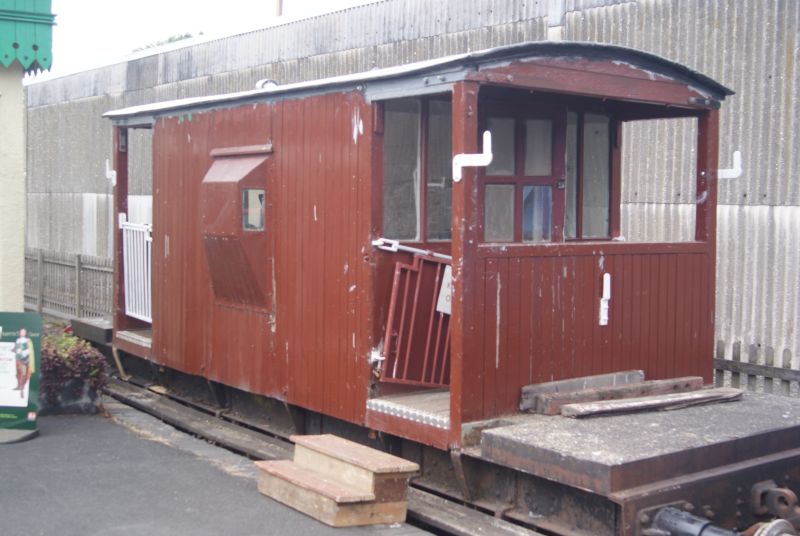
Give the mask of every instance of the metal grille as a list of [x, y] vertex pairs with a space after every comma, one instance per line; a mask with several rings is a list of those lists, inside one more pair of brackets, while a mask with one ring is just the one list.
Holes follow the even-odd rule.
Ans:
[[150, 225], [125, 222], [120, 224], [123, 234], [123, 250], [125, 301], [126, 314], [134, 318], [152, 323], [151, 310], [151, 255], [152, 241]]
[[449, 384], [450, 350], [450, 317], [438, 304], [446, 274], [449, 270], [449, 261], [432, 256], [416, 254], [411, 264], [396, 263], [384, 347], [385, 364], [382, 376], [382, 381], [429, 386], [443, 386]]

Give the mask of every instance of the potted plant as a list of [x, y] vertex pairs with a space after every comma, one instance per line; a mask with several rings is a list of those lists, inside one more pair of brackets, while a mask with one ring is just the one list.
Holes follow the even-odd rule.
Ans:
[[69, 413], [96, 413], [98, 409], [98, 399], [100, 391], [107, 381], [107, 363], [103, 355], [86, 341], [72, 335], [68, 329], [60, 332], [48, 334], [42, 339], [41, 362], [40, 405], [40, 414]]

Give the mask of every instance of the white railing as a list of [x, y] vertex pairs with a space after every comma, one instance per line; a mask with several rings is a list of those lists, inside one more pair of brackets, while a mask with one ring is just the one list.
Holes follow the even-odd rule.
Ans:
[[151, 252], [152, 248], [151, 225], [126, 222], [119, 223], [122, 231], [125, 301], [126, 315], [148, 322], [152, 322], [151, 309]]

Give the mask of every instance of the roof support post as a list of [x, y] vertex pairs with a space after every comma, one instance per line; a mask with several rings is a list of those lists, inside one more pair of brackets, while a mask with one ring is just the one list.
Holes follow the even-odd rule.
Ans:
[[[696, 228], [695, 239], [700, 242], [705, 242], [707, 246], [706, 264], [707, 268], [707, 282], [703, 287], [707, 293], [707, 317], [700, 320], [700, 355], [707, 356], [710, 360], [713, 355], [714, 343], [716, 270], [717, 187], [717, 180], [719, 152], [719, 111], [711, 110], [702, 113], [698, 118], [697, 144]], [[699, 371], [707, 384], [713, 380], [713, 370], [710, 366]]]
[[115, 332], [127, 327], [127, 318], [125, 312], [124, 279], [123, 247], [122, 240], [122, 231], [118, 223], [122, 214], [127, 215], [128, 209], [128, 156], [127, 147], [128, 129], [120, 126], [115, 126], [113, 136], [113, 168], [116, 172], [116, 182], [113, 188], [114, 210], [113, 237], [114, 286], [113, 299], [113, 327]]
[[[483, 408], [481, 360], [480, 346], [476, 339], [476, 323], [479, 315], [475, 315], [475, 277], [477, 265], [478, 225], [479, 219], [477, 173], [474, 167], [463, 168], [462, 180], [453, 184], [452, 199], [452, 243], [454, 295], [451, 320], [451, 366], [450, 445], [460, 446], [462, 421], [479, 419]], [[480, 85], [472, 80], [455, 83], [452, 102], [453, 131], [452, 146], [453, 154], [472, 154], [480, 152], [478, 145], [478, 96]]]
[[715, 109], [703, 113], [698, 117], [697, 143], [696, 230], [695, 239], [699, 241], [715, 243], [716, 239], [717, 178], [718, 164], [719, 124], [719, 114]]

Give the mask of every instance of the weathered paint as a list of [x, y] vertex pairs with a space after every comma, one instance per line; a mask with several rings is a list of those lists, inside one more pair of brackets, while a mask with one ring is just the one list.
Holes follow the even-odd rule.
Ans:
[[[370, 231], [371, 161], [368, 124], [358, 144], [352, 144], [351, 114], [359, 114], [365, 122], [371, 115], [359, 94], [332, 94], [321, 97], [193, 114], [191, 122], [174, 116], [160, 119], [154, 127], [154, 222], [153, 356], [156, 361], [173, 368], [352, 421], [363, 421], [369, 371], [367, 356], [373, 345], [368, 327], [372, 311], [370, 266], [362, 251]], [[270, 287], [268, 303], [257, 306], [232, 303], [215, 296], [210, 271], [216, 250], [205, 249], [201, 182], [212, 163], [212, 149], [259, 144], [272, 139], [274, 153], [266, 157], [270, 164], [261, 175], [266, 193], [266, 228], [262, 233], [269, 243], [245, 245], [248, 260], [224, 256], [229, 272], [222, 279], [239, 280], [244, 263], [255, 267]], [[236, 194], [217, 201], [237, 204]], [[233, 225], [241, 225], [239, 213], [233, 210]]]
[[[547, 255], [532, 249], [526, 253], [499, 255], [487, 251], [477, 272], [479, 300], [484, 303], [485, 316], [478, 337], [483, 339], [481, 378], [483, 396], [482, 415], [487, 418], [517, 410], [522, 385], [625, 370], [642, 369], [650, 380], [696, 374], [711, 382], [711, 363], [706, 357], [713, 345], [712, 305], [707, 287], [709, 258], [705, 244], [689, 244], [661, 250], [658, 245], [613, 244], [603, 253], [598, 253], [596, 244], [575, 246], [573, 253]], [[604, 273], [612, 275], [609, 326], [599, 326], [599, 307]]]

